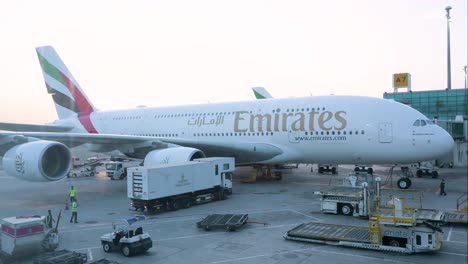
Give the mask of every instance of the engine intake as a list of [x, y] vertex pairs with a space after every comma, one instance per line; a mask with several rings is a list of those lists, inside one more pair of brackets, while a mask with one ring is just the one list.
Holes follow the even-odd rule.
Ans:
[[18, 145], [8, 150], [3, 157], [3, 165], [5, 170], [8, 175], [30, 181], [55, 181], [64, 178], [69, 171], [72, 165], [71, 158], [71, 152], [66, 146], [58, 142], [39, 140]]

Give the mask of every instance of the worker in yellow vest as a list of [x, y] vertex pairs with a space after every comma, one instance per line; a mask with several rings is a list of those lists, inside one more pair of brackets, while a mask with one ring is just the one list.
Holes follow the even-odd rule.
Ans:
[[74, 219], [74, 223], [78, 223], [77, 218], [77, 202], [75, 199], [71, 204], [71, 209], [72, 215], [70, 221], [70, 223], [72, 223]]
[[70, 202], [73, 203], [71, 202], [76, 201], [76, 188], [75, 190], [74, 186], [71, 186], [70, 190], [69, 191]]

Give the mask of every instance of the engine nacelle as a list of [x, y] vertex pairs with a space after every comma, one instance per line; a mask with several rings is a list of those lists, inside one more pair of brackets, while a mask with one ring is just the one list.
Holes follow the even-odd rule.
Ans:
[[71, 152], [66, 146], [58, 142], [39, 140], [18, 145], [8, 150], [3, 157], [3, 166], [5, 171], [8, 175], [30, 181], [55, 181], [64, 178], [69, 171], [72, 165], [71, 158]]
[[191, 161], [191, 160], [201, 158], [205, 158], [205, 154], [200, 150], [194, 148], [184, 147], [172, 147], [174, 148], [169, 148], [157, 150], [152, 151], [147, 154], [144, 160], [144, 166], [152, 166], [162, 164], [171, 164], [175, 163]]

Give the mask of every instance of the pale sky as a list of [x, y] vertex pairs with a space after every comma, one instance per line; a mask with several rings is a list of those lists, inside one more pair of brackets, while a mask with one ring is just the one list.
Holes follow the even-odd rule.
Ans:
[[35, 50], [36, 46], [53, 45], [94, 105], [101, 110], [133, 108], [139, 105], [160, 106], [254, 100], [251, 87], [263, 86], [275, 97], [280, 98], [317, 95], [358, 95], [381, 97], [383, 93], [392, 91], [392, 73], [411, 72], [413, 91], [445, 89], [447, 85], [446, 29], [445, 6], [452, 5], [451, 18], [452, 88], [464, 88], [464, 66], [468, 64], [467, 43], [467, 0], [291, 0], [285, 1], [261, 0], [180, 0], [116, 1], [84, 0], [76, 1], [54, 0], [13, 0], [0, 2], [0, 122], [10, 122], [43, 124], [57, 119], [52, 99], [47, 93]]

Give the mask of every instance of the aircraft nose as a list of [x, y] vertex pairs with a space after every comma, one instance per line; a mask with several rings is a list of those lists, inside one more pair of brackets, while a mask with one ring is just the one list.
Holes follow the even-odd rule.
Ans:
[[436, 144], [438, 153], [442, 155], [446, 154], [453, 150], [455, 143], [451, 135], [446, 131], [442, 128], [439, 128], [439, 130], [437, 134]]

